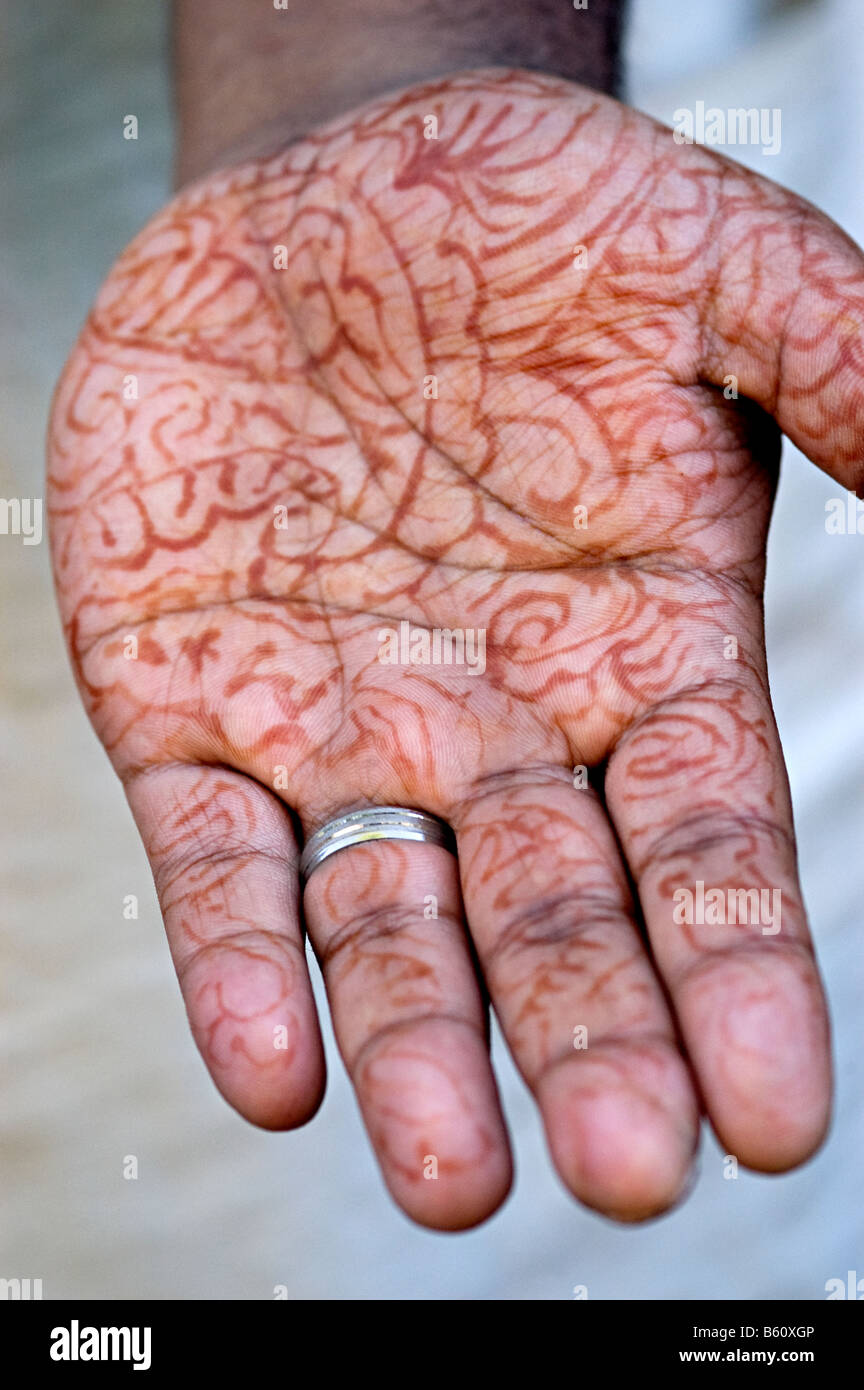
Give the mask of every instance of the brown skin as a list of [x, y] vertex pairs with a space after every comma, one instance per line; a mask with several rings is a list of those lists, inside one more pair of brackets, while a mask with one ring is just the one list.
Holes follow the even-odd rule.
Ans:
[[[337, 1037], [390, 1192], [416, 1221], [449, 1230], [475, 1224], [497, 1209], [511, 1181], [508, 1146], [486, 1044], [485, 990], [541, 1111], [554, 1161], [569, 1190], [598, 1210], [632, 1221], [663, 1211], [684, 1190], [704, 1106], [727, 1152], [765, 1172], [800, 1164], [823, 1140], [830, 1109], [828, 1023], [798, 886], [788, 786], [767, 688], [761, 594], [780, 428], [846, 488], [861, 486], [864, 451], [864, 257], [836, 226], [800, 199], [586, 88], [525, 72], [488, 70], [453, 75], [370, 104], [273, 156], [210, 176], [179, 195], [134, 241], [111, 272], [59, 383], [50, 430], [50, 508], [58, 593], [74, 665], [89, 714], [121, 778], [148, 851], [195, 1039], [222, 1094], [254, 1123], [280, 1129], [307, 1121], [320, 1101], [325, 1068], [303, 952], [295, 818], [305, 836], [340, 810], [369, 802], [424, 807], [455, 827], [459, 860], [432, 846], [388, 844], [350, 849], [321, 866], [305, 891], [304, 921], [324, 971]], [[379, 632], [404, 620], [429, 627], [486, 629], [487, 669], [381, 664]], [[676, 924], [673, 891], [701, 881], [711, 888], [780, 888], [783, 927]], [[593, 787], [573, 787], [573, 766], [592, 768]], [[138, 400], [122, 396], [127, 373], [138, 376]], [[439, 139], [423, 138], [427, 115], [438, 116]], [[576, 1026], [588, 1027], [588, 1049], [573, 1049]]]
[[567, 0], [435, 0], [281, 0], [281, 9], [270, 0], [175, 0], [172, 6], [178, 185], [236, 160], [270, 153], [327, 121], [381, 94], [464, 69], [496, 66], [538, 69], [618, 96], [620, 31], [628, 6], [621, 0], [592, 0], [584, 9]]

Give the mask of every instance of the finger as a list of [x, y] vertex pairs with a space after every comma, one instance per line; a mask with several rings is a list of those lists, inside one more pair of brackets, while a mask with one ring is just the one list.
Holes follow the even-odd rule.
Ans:
[[746, 1165], [765, 1170], [782, 1170], [803, 1160], [818, 1146], [827, 1127], [830, 1103], [830, 1066], [827, 1017], [798, 885], [792, 820], [784, 764], [766, 692], [746, 683], [715, 682], [677, 694], [645, 714], [620, 741], [609, 762], [605, 786], [607, 802], [635, 879], [656, 962], [665, 977], [709, 1113], [723, 1145]]
[[671, 1205], [684, 1187], [698, 1136], [698, 1109], [661, 989], [640, 941], [624, 869], [607, 819], [593, 790], [575, 789], [567, 771], [551, 767], [487, 779], [455, 813], [466, 914], [495, 1008], [516, 1063], [539, 1102], [552, 1155], [562, 1179], [583, 1202], [622, 1219], [642, 1219]]
[[509, 1148], [488, 1053], [485, 1007], [465, 936], [455, 860], [444, 848], [420, 843], [380, 842], [345, 849], [327, 859], [310, 875], [303, 902], [309, 931], [322, 965], [337, 1039], [388, 1188], [399, 1205], [418, 1222], [442, 1229], [461, 1229], [484, 1220], [504, 1200], [512, 1178]]
[[231, 1105], [252, 1122], [271, 1129], [293, 1128], [312, 1117], [324, 1092], [325, 1062], [299, 922], [297, 848], [286, 809], [259, 785], [226, 769], [172, 764], [142, 772], [127, 782], [126, 791], [151, 863], [173, 959], [195, 1039], [215, 1084]]
[[757, 401], [810, 459], [849, 489], [864, 488], [864, 254], [829, 218], [789, 191], [725, 160], [719, 211], [716, 221], [716, 273], [708, 306], [701, 371], [714, 385], [724, 385], [735, 376], [739, 393]]

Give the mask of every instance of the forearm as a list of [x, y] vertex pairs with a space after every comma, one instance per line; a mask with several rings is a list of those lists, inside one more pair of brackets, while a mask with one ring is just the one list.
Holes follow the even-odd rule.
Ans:
[[260, 154], [388, 90], [464, 68], [498, 66], [543, 70], [610, 93], [617, 89], [620, 27], [626, 0], [588, 0], [588, 9], [574, 9], [573, 0], [364, 0], [285, 0], [287, 9], [276, 9], [272, 0], [174, 0], [175, 87], [178, 119], [177, 184], [183, 183], [233, 159]]

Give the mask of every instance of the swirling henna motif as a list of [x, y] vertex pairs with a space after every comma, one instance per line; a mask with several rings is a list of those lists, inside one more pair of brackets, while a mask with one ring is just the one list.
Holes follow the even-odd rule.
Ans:
[[[59, 386], [51, 424], [50, 503], [57, 589], [75, 670], [91, 717], [121, 775], [130, 780], [156, 765], [202, 762], [240, 769], [317, 817], [346, 795], [398, 796], [446, 813], [465, 789], [520, 762], [524, 766], [598, 765], [620, 744], [634, 803], [642, 807], [635, 854], [655, 840], [664, 797], [681, 768], [717, 787], [734, 778], [769, 808], [783, 793], [750, 777], [764, 762], [765, 734], [743, 692], [744, 676], [761, 683], [759, 593], [777, 441], [758, 414], [700, 380], [700, 315], [709, 317], [719, 258], [714, 219], [720, 194], [730, 201], [741, 286], [741, 331], [753, 306], [779, 329], [789, 313], [788, 294], [756, 272], [772, 245], [774, 215], [747, 175], [694, 148], [670, 152], [668, 133], [614, 103], [543, 76], [488, 74], [443, 79], [376, 103], [271, 157], [211, 176], [174, 199], [121, 256], [93, 308]], [[389, 667], [378, 660], [379, 628], [403, 622], [485, 632], [486, 670], [476, 679], [459, 666]], [[220, 1065], [239, 1044], [244, 1002], [226, 987], [200, 1001], [207, 1051]], [[603, 950], [600, 929], [564, 952], [526, 992], [517, 1026], [541, 1012], [591, 944]], [[437, 987], [410, 938], [403, 950], [378, 952], [377, 967], [395, 990], [432, 998]], [[205, 796], [165, 827], [176, 848], [219, 816], [244, 817], [234, 786]], [[521, 842], [500, 842], [492, 828], [483, 852], [505, 908]], [[215, 876], [204, 863], [187, 892], [198, 909], [225, 902], [225, 872], [242, 878], [242, 856]], [[535, 849], [564, 825], [555, 807], [521, 806], [523, 831]], [[250, 946], [273, 1008], [291, 993], [282, 965]], [[809, 268], [831, 334], [836, 293], [817, 259]], [[627, 730], [658, 706], [650, 736], [627, 754]], [[757, 836], [735, 871], [759, 883]], [[592, 888], [589, 845], [569, 869]], [[370, 1065], [369, 1087], [387, 1090], [385, 1060]], [[545, 910], [569, 887], [563, 880], [543, 887]], [[610, 885], [596, 884], [598, 924], [604, 919]], [[722, 646], [730, 632], [741, 646], [733, 669]], [[813, 385], [808, 431], [823, 432]], [[437, 118], [438, 138], [426, 139], [426, 116]], [[662, 707], [682, 685], [693, 697]], [[613, 972], [596, 988], [626, 988]], [[788, 351], [816, 351], [812, 336]], [[861, 351], [844, 336], [841, 355]]]

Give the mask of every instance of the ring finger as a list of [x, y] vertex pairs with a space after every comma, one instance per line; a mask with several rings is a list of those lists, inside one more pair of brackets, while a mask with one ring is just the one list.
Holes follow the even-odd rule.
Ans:
[[511, 1181], [510, 1151], [488, 1053], [487, 1013], [466, 937], [455, 860], [445, 848], [425, 843], [381, 841], [341, 849], [314, 869], [305, 887], [304, 906], [308, 930], [322, 968], [339, 1048], [356, 1091], [360, 1108], [388, 1187], [397, 1203], [416, 1221], [442, 1229], [461, 1229], [484, 1220], [504, 1200]]

